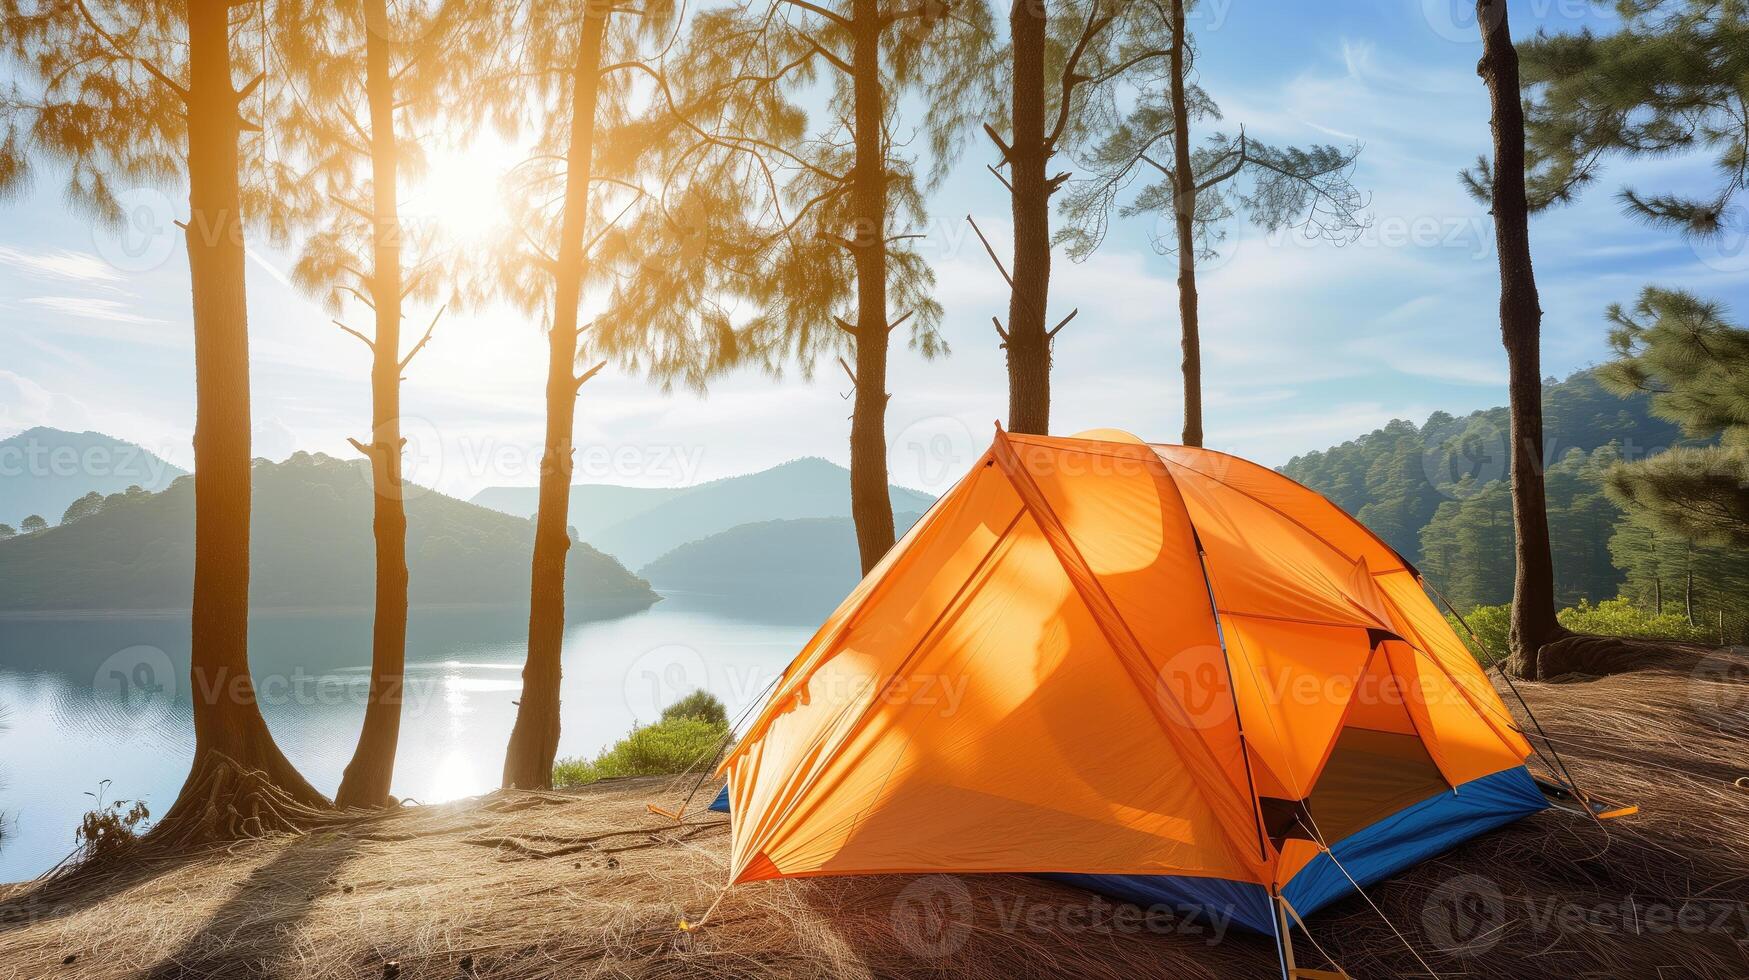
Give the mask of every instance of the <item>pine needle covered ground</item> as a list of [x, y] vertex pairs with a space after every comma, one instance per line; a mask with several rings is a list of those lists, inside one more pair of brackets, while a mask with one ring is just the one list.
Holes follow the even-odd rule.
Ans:
[[[715, 784], [704, 785], [681, 826], [646, 812], [646, 802], [673, 805], [691, 784], [649, 778], [603, 782], [574, 793], [509, 793], [447, 805], [412, 808], [316, 832], [188, 856], [131, 860], [124, 867], [0, 890], [0, 977], [304, 978], [837, 977], [1269, 977], [1275, 968], [1271, 941], [1178, 913], [1130, 909], [1051, 883], [1018, 876], [900, 876], [759, 883], [730, 889], [699, 932], [676, 928], [713, 905], [726, 872], [727, 821], [703, 809]], [[1594, 792], [1641, 804], [1643, 813], [1604, 826], [1552, 810], [1484, 837], [1368, 891], [1391, 924], [1362, 899], [1350, 898], [1311, 917], [1311, 939], [1355, 977], [1749, 977], [1749, 792], [1733, 784], [1749, 772], [1744, 740], [1749, 701], [1742, 660], [1714, 660], [1697, 667], [1690, 661], [1584, 683], [1524, 685], [1525, 693], [1580, 779]], [[1329, 967], [1304, 936], [1296, 943], [1302, 966]]]

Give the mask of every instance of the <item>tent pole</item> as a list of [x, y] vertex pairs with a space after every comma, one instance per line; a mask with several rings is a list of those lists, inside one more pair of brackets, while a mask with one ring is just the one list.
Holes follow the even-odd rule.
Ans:
[[1278, 962], [1283, 980], [1294, 980], [1296, 969], [1287, 919], [1282, 900], [1277, 892], [1272, 889], [1271, 896], [1272, 917], [1275, 929], [1275, 936], [1278, 955]]

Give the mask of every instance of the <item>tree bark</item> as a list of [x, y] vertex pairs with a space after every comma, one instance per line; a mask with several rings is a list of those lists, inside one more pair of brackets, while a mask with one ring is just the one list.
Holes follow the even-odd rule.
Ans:
[[244, 240], [240, 202], [238, 94], [232, 83], [228, 4], [220, 0], [190, 0], [185, 9], [188, 41], [188, 167], [191, 215], [185, 231], [191, 274], [197, 413], [193, 444], [196, 509], [191, 635], [191, 670], [195, 755], [189, 779], [156, 830], [173, 835], [181, 827], [203, 822], [212, 806], [230, 804], [201, 792], [203, 774], [220, 759], [261, 776], [268, 784], [302, 805], [325, 808], [329, 802], [293, 767], [276, 745], [259, 710], [247, 657], [252, 476], [250, 394]]
[[1051, 352], [1046, 323], [1051, 265], [1049, 208], [1052, 189], [1046, 175], [1050, 153], [1045, 130], [1045, 67], [1048, 14], [1045, 0], [1017, 0], [1011, 7], [1010, 23], [1013, 48], [1013, 139], [1009, 154], [1012, 187], [1011, 196], [1014, 229], [1013, 277], [1006, 344], [1009, 385], [1009, 431], [1018, 433], [1049, 434]]
[[378, 807], [389, 803], [402, 709], [408, 608], [407, 530], [402, 483], [402, 442], [400, 418], [402, 287], [401, 244], [397, 194], [399, 152], [394, 126], [395, 93], [388, 47], [388, 13], [386, 0], [365, 0], [367, 93], [370, 122], [373, 207], [373, 259], [371, 292], [376, 314], [372, 370], [372, 434], [368, 455], [372, 467], [376, 586], [369, 693], [360, 736], [337, 793], [335, 802], [342, 807]]
[[1530, 249], [1525, 178], [1524, 125], [1517, 56], [1511, 40], [1506, 0], [1478, 0], [1476, 10], [1485, 49], [1477, 71], [1487, 84], [1491, 101], [1494, 160], [1493, 203], [1501, 290], [1499, 306], [1502, 336], [1509, 362], [1510, 430], [1512, 445], [1510, 472], [1515, 529], [1516, 575], [1512, 613], [1509, 667], [1526, 679], [1539, 678], [1538, 654], [1542, 647], [1566, 633], [1556, 622], [1553, 574], [1542, 463], [1544, 438], [1541, 403], [1540, 340], [1541, 314]]
[[1185, 0], [1173, 0], [1171, 14], [1171, 88], [1174, 119], [1173, 134], [1174, 160], [1172, 177], [1175, 189], [1173, 210], [1177, 244], [1179, 304], [1181, 331], [1184, 412], [1182, 444], [1201, 448], [1204, 440], [1198, 298], [1196, 281], [1194, 223], [1197, 193], [1189, 139], [1189, 115], [1186, 100], [1186, 60], [1187, 32], [1185, 16]]
[[586, 3], [580, 46], [572, 77], [571, 129], [567, 150], [564, 206], [557, 260], [546, 391], [547, 415], [532, 566], [528, 646], [521, 698], [506, 755], [502, 783], [505, 788], [550, 788], [560, 729], [561, 656], [565, 618], [565, 571], [570, 542], [568, 508], [573, 466], [574, 416], [580, 382], [577, 372], [579, 329], [578, 318], [586, 259], [584, 252], [599, 75], [608, 10], [603, 4]]
[[868, 574], [894, 544], [895, 532], [890, 498], [885, 427], [887, 366], [890, 338], [887, 308], [887, 206], [884, 90], [880, 72], [882, 21], [879, 0], [854, 0], [852, 7], [854, 127], [856, 153], [850, 198], [853, 224], [851, 243], [857, 278], [857, 322], [854, 336], [856, 381], [850, 442], [851, 502], [863, 572]]

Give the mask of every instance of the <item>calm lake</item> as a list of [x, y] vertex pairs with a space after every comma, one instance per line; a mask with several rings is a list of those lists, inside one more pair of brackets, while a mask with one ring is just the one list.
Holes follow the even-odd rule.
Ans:
[[[167, 810], [187, 771], [193, 748], [186, 617], [0, 621], [0, 882], [27, 879], [48, 870], [74, 847], [74, 827], [100, 790], [107, 799], [144, 799], [154, 814]], [[566, 634], [560, 756], [593, 754], [689, 691], [704, 687], [723, 699], [733, 717], [758, 697], [807, 640], [829, 608], [756, 611], [678, 594], [629, 617], [573, 625]], [[519, 691], [527, 617], [522, 612], [416, 611], [410, 623], [406, 697], [393, 793], [405, 799], [436, 803], [495, 789]], [[368, 675], [370, 616], [256, 615], [251, 624], [251, 661], [264, 714], [281, 748], [325, 793], [335, 791], [361, 723]]]

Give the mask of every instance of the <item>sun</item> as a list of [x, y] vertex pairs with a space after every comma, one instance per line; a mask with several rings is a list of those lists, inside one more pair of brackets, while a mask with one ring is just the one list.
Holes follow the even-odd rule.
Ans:
[[426, 171], [407, 190], [401, 208], [404, 221], [425, 223], [439, 231], [443, 237], [462, 246], [477, 245], [493, 237], [505, 222], [503, 184], [506, 174], [524, 157], [521, 148], [490, 133], [469, 143], [437, 146], [428, 151]]

